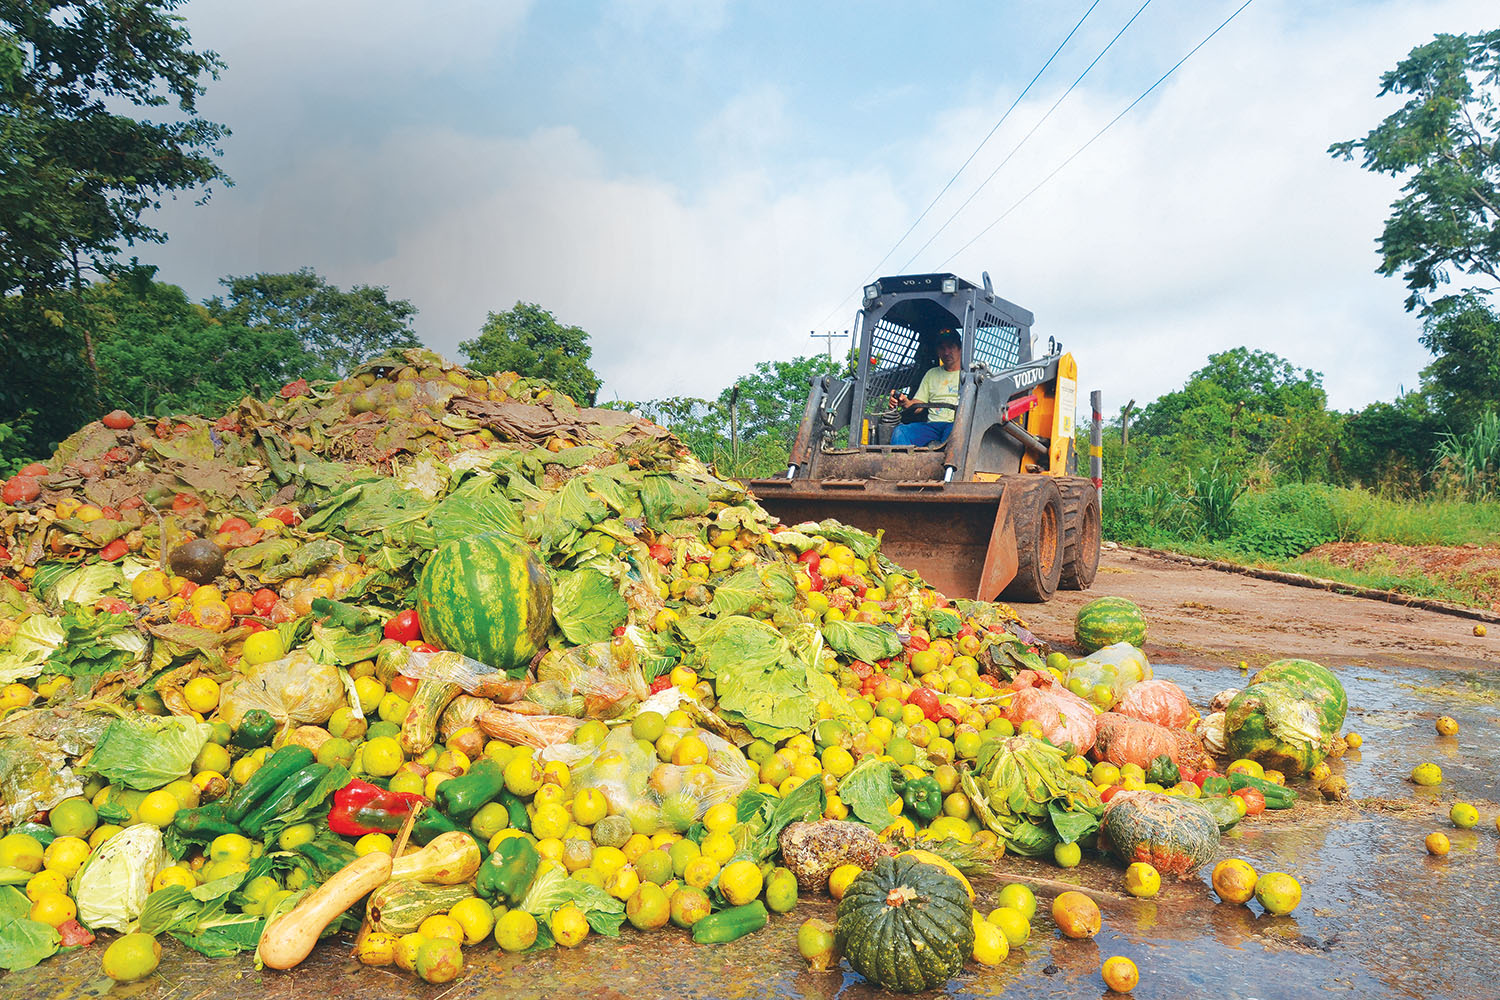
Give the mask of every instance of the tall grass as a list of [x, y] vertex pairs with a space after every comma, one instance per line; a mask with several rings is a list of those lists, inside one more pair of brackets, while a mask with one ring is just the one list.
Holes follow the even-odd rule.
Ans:
[[1209, 540], [1224, 540], [1232, 534], [1234, 527], [1234, 512], [1236, 503], [1246, 490], [1246, 484], [1239, 476], [1228, 470], [1222, 470], [1217, 461], [1209, 468], [1197, 470], [1189, 477], [1188, 494], [1182, 499], [1196, 516], [1198, 531]]
[[1441, 485], [1470, 499], [1481, 500], [1495, 499], [1500, 493], [1500, 412], [1491, 411], [1482, 414], [1471, 430], [1460, 434], [1445, 434], [1439, 440], [1436, 451], [1437, 459], [1434, 479]]

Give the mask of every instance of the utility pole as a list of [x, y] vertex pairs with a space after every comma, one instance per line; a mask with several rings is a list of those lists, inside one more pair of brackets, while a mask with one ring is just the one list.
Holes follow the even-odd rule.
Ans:
[[834, 331], [830, 331], [820, 334], [815, 331], [810, 331], [810, 337], [814, 339], [824, 339], [826, 343], [828, 359], [831, 363], [833, 359], [832, 344], [833, 339], [843, 339], [849, 337], [849, 331], [846, 330], [841, 333]]
[[1135, 408], [1135, 400], [1131, 399], [1122, 410], [1121, 415], [1122, 470], [1128, 463], [1128, 440], [1130, 418]]

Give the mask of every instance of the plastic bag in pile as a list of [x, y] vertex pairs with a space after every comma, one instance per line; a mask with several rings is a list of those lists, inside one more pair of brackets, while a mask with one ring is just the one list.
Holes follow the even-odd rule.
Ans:
[[1128, 689], [1115, 708], [1115, 712], [1173, 729], [1186, 728], [1199, 714], [1181, 688], [1174, 683], [1163, 679], [1151, 678], [1134, 685]]
[[598, 787], [610, 803], [611, 812], [627, 817], [637, 828], [663, 827], [682, 832], [703, 816], [712, 805], [733, 800], [756, 781], [757, 773], [733, 744], [703, 729], [667, 728], [661, 738], [673, 746], [689, 736], [701, 740], [708, 750], [706, 763], [683, 765], [662, 762], [633, 736], [630, 726], [615, 727], [603, 743], [593, 747], [559, 743], [541, 750], [539, 760], [561, 760], [569, 765], [575, 787]]
[[1065, 683], [1069, 691], [1107, 711], [1117, 704], [1134, 685], [1152, 677], [1152, 670], [1144, 653], [1138, 648], [1123, 641], [1100, 649], [1081, 659], [1073, 660], [1065, 677]]
[[335, 710], [345, 704], [344, 686], [338, 669], [332, 665], [320, 663], [299, 649], [283, 659], [255, 665], [243, 677], [226, 684], [219, 703], [218, 716], [233, 727], [238, 727], [245, 714], [254, 709], [264, 709], [285, 727], [307, 724], [320, 725], [327, 722]]
[[1035, 722], [1041, 729], [1043, 735], [1056, 746], [1071, 744], [1075, 753], [1084, 754], [1093, 748], [1096, 738], [1095, 710], [1088, 702], [1063, 688], [1051, 676], [1024, 670], [1012, 683], [1022, 685], [1012, 698], [1006, 712], [1006, 718], [1018, 730], [1023, 722]]

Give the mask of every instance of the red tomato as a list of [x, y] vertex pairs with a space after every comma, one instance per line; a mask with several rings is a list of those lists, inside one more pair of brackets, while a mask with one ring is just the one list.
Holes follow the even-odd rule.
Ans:
[[908, 704], [915, 705], [921, 709], [928, 720], [935, 721], [942, 717], [943, 711], [936, 691], [930, 688], [917, 687], [907, 699]]
[[144, 500], [139, 496], [132, 496], [123, 501], [119, 506], [122, 511], [137, 509], [143, 506]]
[[850, 661], [849, 668], [857, 677], [863, 680], [872, 676], [874, 672], [874, 668], [871, 665], [859, 660]]
[[798, 558], [798, 561], [806, 565], [811, 573], [815, 574], [819, 572], [821, 557], [815, 549], [809, 549], [801, 554]]
[[402, 698], [409, 701], [418, 688], [420, 680], [404, 675], [399, 674], [394, 677], [390, 686], [390, 690]]
[[101, 509], [101, 519], [116, 521], [121, 520], [120, 511], [112, 506], [106, 506]]
[[269, 627], [254, 618], [245, 618], [237, 623], [252, 633], [265, 630]]
[[1116, 794], [1123, 790], [1123, 786], [1116, 784], [1110, 786], [1101, 793], [1100, 797], [1102, 802], [1108, 803]]
[[189, 580], [184, 580], [181, 585], [181, 589], [178, 595], [185, 599], [190, 598], [194, 592], [198, 589], [198, 584]]
[[21, 468], [18, 473], [20, 475], [34, 477], [43, 477], [49, 474], [48, 468], [45, 464], [39, 463], [31, 463]]
[[7, 504], [17, 504], [35, 501], [40, 496], [40, 485], [36, 477], [17, 475], [6, 481], [4, 485], [0, 490], [0, 500]]
[[436, 653], [441, 651], [437, 646], [424, 642], [415, 647], [414, 651], [429, 654]]
[[415, 609], [405, 609], [389, 619], [385, 624], [383, 633], [386, 638], [404, 642], [421, 639], [422, 635], [420, 623]]
[[278, 599], [276, 592], [267, 588], [259, 588], [252, 597], [252, 607], [260, 616], [268, 615], [277, 603]]
[[231, 517], [224, 520], [219, 526], [217, 530], [222, 533], [227, 532], [234, 532], [248, 530], [251, 526], [248, 521], [240, 517]]
[[0, 546], [0, 560], [8, 560], [12, 557], [9, 551], [5, 546]]
[[128, 542], [122, 537], [114, 540], [105, 545], [99, 552], [100, 558], [105, 561], [116, 561], [128, 553]]
[[286, 506], [282, 506], [274, 509], [270, 512], [269, 516], [277, 519], [287, 526], [293, 526], [301, 520], [296, 512]]
[[234, 591], [225, 596], [225, 602], [234, 617], [243, 617], [250, 614], [255, 610], [252, 595], [244, 591]]
[[648, 550], [650, 557], [654, 559], [663, 565], [667, 565], [671, 563], [673, 557], [671, 548], [661, 543], [656, 543], [649, 546]]
[[1242, 799], [1245, 803], [1247, 816], [1254, 816], [1263, 813], [1266, 809], [1264, 796], [1259, 790], [1251, 788], [1242, 788], [1231, 793]]
[[189, 510], [202, 505], [200, 500], [195, 495], [184, 493], [178, 493], [173, 497], [171, 508], [174, 512], [181, 512]]
[[669, 674], [664, 674], [653, 679], [649, 686], [649, 690], [651, 694], [656, 694], [672, 686]]
[[113, 614], [126, 614], [130, 613], [130, 608], [128, 604], [119, 598], [102, 598], [96, 604], [97, 609], [106, 613]]

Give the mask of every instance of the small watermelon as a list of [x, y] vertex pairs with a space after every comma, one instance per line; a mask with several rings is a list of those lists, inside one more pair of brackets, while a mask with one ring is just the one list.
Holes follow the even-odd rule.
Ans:
[[1122, 641], [1136, 647], [1143, 647], [1147, 633], [1146, 621], [1139, 607], [1131, 601], [1117, 597], [1104, 597], [1092, 601], [1080, 608], [1075, 619], [1075, 640], [1087, 654]]
[[433, 552], [422, 572], [417, 587], [417, 610], [424, 637], [430, 642], [516, 676], [524, 673], [552, 627], [552, 586], [545, 567], [525, 543], [506, 533], [490, 533], [448, 542]]
[[1303, 697], [1317, 704], [1322, 718], [1324, 735], [1334, 735], [1340, 731], [1347, 713], [1347, 697], [1341, 683], [1330, 670], [1313, 661], [1302, 659], [1284, 659], [1273, 662], [1257, 672], [1251, 680], [1251, 685], [1271, 681], [1287, 682]]

